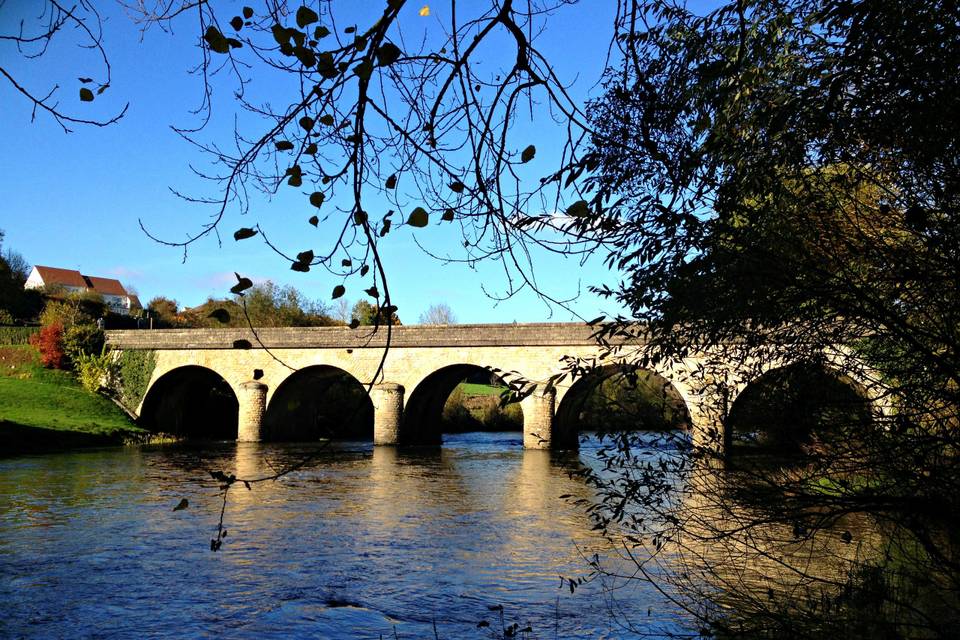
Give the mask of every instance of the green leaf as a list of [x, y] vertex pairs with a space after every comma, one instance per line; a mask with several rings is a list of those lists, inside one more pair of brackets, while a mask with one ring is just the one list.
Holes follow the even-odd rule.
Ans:
[[427, 226], [429, 220], [429, 216], [426, 210], [421, 207], [416, 207], [410, 214], [407, 221], [408, 224], [414, 227], [421, 228]]
[[365, 223], [368, 218], [367, 213], [361, 210], [356, 210], [354, 213], [354, 223], [357, 225], [361, 225]]
[[354, 329], [358, 328], [360, 326], [360, 322], [357, 318], [353, 318], [349, 324], [349, 328]]
[[217, 53], [225, 54], [229, 51], [230, 45], [227, 40], [219, 30], [215, 26], [211, 25], [207, 29], [203, 37], [211, 50]]
[[319, 40], [329, 35], [331, 31], [327, 27], [323, 26], [317, 26], [314, 31], [314, 39]]
[[444, 211], [441, 217], [441, 221], [447, 221], [449, 222], [454, 220], [454, 212], [452, 209], [448, 208], [444, 210]]
[[86, 87], [82, 87], [79, 91], [80, 100], [85, 102], [89, 102], [94, 100], [94, 95], [92, 91]]
[[401, 50], [395, 45], [391, 43], [385, 43], [376, 49], [375, 55], [380, 66], [389, 66], [398, 60], [402, 54]]
[[375, 298], [379, 298], [379, 292], [376, 286], [373, 286], [369, 288], [364, 290], [370, 297]]
[[305, 6], [301, 6], [296, 13], [296, 21], [298, 26], [302, 28], [319, 20], [319, 15], [311, 9]]
[[230, 321], [230, 315], [228, 311], [222, 308], [217, 308], [209, 313], [207, 317], [214, 319], [221, 323], [225, 324]]
[[317, 58], [313, 50], [302, 46], [298, 46], [293, 49], [293, 53], [305, 68], [311, 68], [317, 64]]
[[289, 177], [287, 184], [294, 187], [298, 187], [302, 185], [302, 168], [298, 165], [294, 165], [287, 169], [286, 173]]
[[290, 269], [299, 272], [310, 272], [310, 266], [308, 263], [300, 262], [293, 262]]
[[[252, 376], [254, 380], [259, 380], [263, 378], [264, 377], [264, 373], [262, 369], [256, 368], [255, 368], [253, 372], [253, 376]], [[247, 484], [247, 488], [249, 489], [249, 484]]]
[[353, 33], [357, 30], [355, 26], [351, 26], [344, 29], [344, 33], [349, 34]]
[[452, 191], [458, 194], [464, 193], [465, 186], [462, 182], [458, 181], [454, 181], [448, 186]]
[[235, 16], [230, 22], [231, 27], [238, 32], [242, 29], [243, 25], [243, 19], [239, 16]]
[[309, 198], [310, 204], [318, 208], [322, 205], [325, 200], [325, 193], [318, 191], [311, 193]]
[[233, 349], [251, 349], [252, 345], [250, 341], [245, 339], [239, 339], [233, 341]]
[[581, 217], [589, 215], [591, 212], [588, 203], [584, 200], [579, 200], [568, 207], [566, 211], [567, 215], [574, 217]]
[[397, 178], [396, 174], [391, 174], [387, 179], [385, 185], [385, 189], [395, 189], [397, 182]]
[[90, 78], [86, 77], [79, 77], [78, 80], [82, 83], [86, 84], [92, 82], [94, 81]]
[[315, 256], [314, 252], [311, 250], [307, 250], [297, 254], [297, 261], [303, 263], [311, 263]]
[[233, 294], [242, 294], [243, 291], [252, 287], [253, 285], [252, 281], [248, 278], [240, 276], [238, 273], [234, 273], [238, 281], [230, 290]]
[[271, 28], [273, 36], [278, 45], [289, 44], [291, 31], [279, 24], [274, 24]]
[[342, 259], [341, 264], [342, 266], [347, 268], [352, 267], [352, 261], [349, 259]]
[[336, 299], [343, 296], [345, 293], [345, 287], [342, 285], [336, 285], [333, 290], [332, 295], [332, 299]]
[[366, 60], [355, 66], [353, 70], [356, 75], [360, 78], [364, 80], [368, 80], [372, 75], [373, 67], [370, 62]]
[[529, 145], [522, 151], [521, 156], [521, 162], [526, 163], [533, 159], [536, 153], [536, 147], [533, 145]]
[[355, 37], [353, 45], [357, 52], [362, 52], [366, 48], [367, 44], [367, 39], [363, 36], [359, 35]]
[[332, 126], [335, 121], [333, 116], [329, 114], [324, 114], [319, 118], [319, 122], [324, 125], [328, 126]]
[[278, 151], [288, 151], [294, 149], [294, 145], [292, 142], [285, 140], [280, 140], [275, 142], [275, 146]]
[[298, 122], [301, 127], [306, 131], [310, 131], [314, 125], [314, 119], [308, 116], [303, 116]]
[[250, 238], [254, 236], [258, 233], [256, 229], [250, 228], [241, 228], [234, 232], [234, 237], [237, 242], [244, 239]]
[[311, 155], [311, 156], [316, 154], [318, 150], [317, 143], [309, 143], [303, 152], [306, 155]]
[[248, 6], [244, 6], [242, 10], [243, 17], [248, 20], [252, 18], [254, 14], [254, 12], [252, 8]]
[[308, 222], [313, 226], [317, 227], [319, 222], [318, 216], [314, 215], [309, 218]]
[[333, 54], [330, 52], [322, 52], [317, 57], [317, 70], [325, 79], [332, 79], [337, 77], [340, 72], [334, 62]]
[[367, 274], [369, 270], [369, 266], [365, 264], [361, 266], [360, 273], [361, 278]]
[[392, 223], [391, 219], [384, 219], [381, 228], [379, 232], [379, 237], [384, 237], [390, 230]]

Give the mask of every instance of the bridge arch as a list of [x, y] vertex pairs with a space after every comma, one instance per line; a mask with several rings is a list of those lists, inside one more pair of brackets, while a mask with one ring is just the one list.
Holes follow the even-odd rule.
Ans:
[[[746, 383], [730, 401], [724, 427], [726, 440], [736, 449], [763, 448], [787, 453], [800, 451], [815, 439], [840, 438], [848, 426], [872, 421], [877, 410], [872, 393], [866, 384], [843, 372], [830, 363], [810, 361], [801, 361], [772, 367]], [[826, 431], [821, 428], [826, 423], [834, 427]]]
[[311, 365], [292, 372], [283, 380], [272, 393], [264, 415], [261, 436], [263, 440], [278, 441], [314, 441], [320, 439], [351, 440], [373, 440], [373, 405], [364, 385], [348, 371], [332, 365]]
[[[693, 421], [688, 400], [677, 385], [655, 371], [629, 364], [608, 364], [576, 379], [559, 400], [556, 410], [554, 439], [562, 447], [575, 447], [581, 430], [622, 429], [692, 429]], [[594, 413], [604, 408], [600, 405], [609, 405], [608, 409], [614, 412], [610, 422], [594, 424]]]
[[[478, 376], [491, 381], [503, 381], [500, 377], [492, 374], [490, 368], [475, 364], [461, 363], [447, 365], [435, 370], [416, 382], [406, 400], [400, 432], [400, 443], [405, 444], [424, 444], [433, 445], [440, 444], [445, 426], [444, 417], [444, 408], [451, 395], [460, 383], [469, 380], [473, 376]], [[491, 398], [487, 403], [494, 407], [500, 400]], [[518, 403], [513, 411], [523, 412]], [[515, 427], [522, 427], [522, 422]]]
[[209, 368], [197, 365], [187, 365], [172, 368], [156, 378], [145, 395], [139, 414], [139, 423], [151, 432], [168, 434], [185, 439], [196, 439], [233, 440], [237, 438], [239, 405], [236, 392], [223, 376]]

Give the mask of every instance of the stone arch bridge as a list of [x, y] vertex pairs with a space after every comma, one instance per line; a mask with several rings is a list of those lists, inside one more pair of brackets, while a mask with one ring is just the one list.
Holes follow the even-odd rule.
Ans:
[[[387, 331], [382, 327], [376, 333], [362, 327], [258, 328], [256, 337], [249, 329], [119, 330], [107, 331], [107, 342], [114, 351], [143, 350], [154, 351], [156, 364], [137, 414], [152, 395], [162, 393], [163, 381], [188, 370], [212, 372], [230, 387], [238, 402], [237, 440], [254, 442], [262, 438], [263, 417], [277, 389], [299, 371], [314, 367], [342, 371], [368, 387], [374, 411], [374, 443], [380, 445], [415, 444], [439, 444], [439, 432], [424, 437], [416, 432], [417, 424], [438, 418], [447, 396], [469, 371], [483, 368], [515, 373], [529, 381], [541, 383], [564, 370], [565, 357], [593, 360], [601, 353], [589, 326], [579, 323], [537, 323], [533, 324], [423, 325], [393, 327], [389, 349], [385, 349]], [[524, 447], [538, 449], [576, 446], [576, 426], [557, 424], [558, 409], [577, 394], [577, 380], [544, 392], [544, 385], [522, 400]], [[694, 441], [722, 448], [726, 439], [720, 418], [705, 414], [689, 381], [701, 363], [699, 356], [687, 358], [673, 370], [653, 372], [669, 380], [680, 399], [685, 403]], [[616, 367], [615, 358], [603, 362]]]

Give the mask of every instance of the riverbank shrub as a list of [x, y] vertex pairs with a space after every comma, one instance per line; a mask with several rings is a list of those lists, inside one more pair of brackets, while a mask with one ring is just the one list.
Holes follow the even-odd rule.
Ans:
[[36, 334], [30, 337], [30, 342], [39, 352], [42, 365], [47, 368], [58, 369], [66, 369], [68, 360], [64, 348], [64, 327], [58, 321], [45, 326]]
[[66, 328], [64, 332], [64, 351], [72, 363], [76, 364], [82, 356], [94, 356], [102, 353], [105, 343], [105, 336], [103, 331], [93, 324], [87, 323], [80, 323]]
[[83, 387], [92, 393], [96, 393], [102, 388], [111, 389], [115, 387], [115, 381], [118, 365], [112, 354], [107, 351], [106, 347], [102, 347], [100, 354], [93, 354], [81, 352], [77, 354], [74, 360], [74, 368], [77, 378]]
[[122, 351], [117, 361], [116, 377], [114, 383], [117, 388], [118, 394], [122, 404], [131, 410], [135, 410], [142, 401], [156, 365], [156, 356], [154, 351], [129, 350], [131, 351]]
[[500, 394], [503, 389], [498, 386], [463, 383], [455, 388], [446, 401], [442, 413], [443, 429], [447, 432], [492, 431], [514, 431], [522, 429], [523, 417], [521, 406], [515, 402], [501, 407]]
[[683, 401], [662, 378], [646, 371], [637, 371], [629, 375], [617, 374], [604, 379], [589, 392], [578, 412], [577, 418], [580, 431], [618, 431], [637, 430], [666, 431], [682, 428], [688, 420], [687, 412]]

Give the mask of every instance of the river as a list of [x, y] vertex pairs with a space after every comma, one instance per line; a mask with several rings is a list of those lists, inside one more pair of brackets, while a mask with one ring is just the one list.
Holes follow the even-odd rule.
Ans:
[[[590, 488], [567, 472], [593, 460], [597, 441], [589, 439], [577, 454], [524, 451], [519, 433], [472, 433], [446, 436], [443, 448], [405, 451], [359, 443], [336, 443], [306, 467], [276, 481], [231, 489], [223, 520], [228, 533], [219, 552], [209, 551], [222, 506], [210, 469], [222, 469], [246, 477], [262, 475], [313, 450], [317, 445], [217, 444], [202, 447], [127, 447], [0, 459], [0, 637], [105, 638], [221, 637], [226, 638], [484, 638], [512, 623], [533, 629], [519, 638], [647, 638], [694, 632], [693, 624], [650, 584], [641, 580], [589, 582], [571, 594], [558, 577], [587, 574], [586, 557], [598, 552], [614, 567], [618, 557], [592, 530], [582, 508], [559, 496], [593, 498]], [[189, 508], [172, 510], [185, 497]]]

